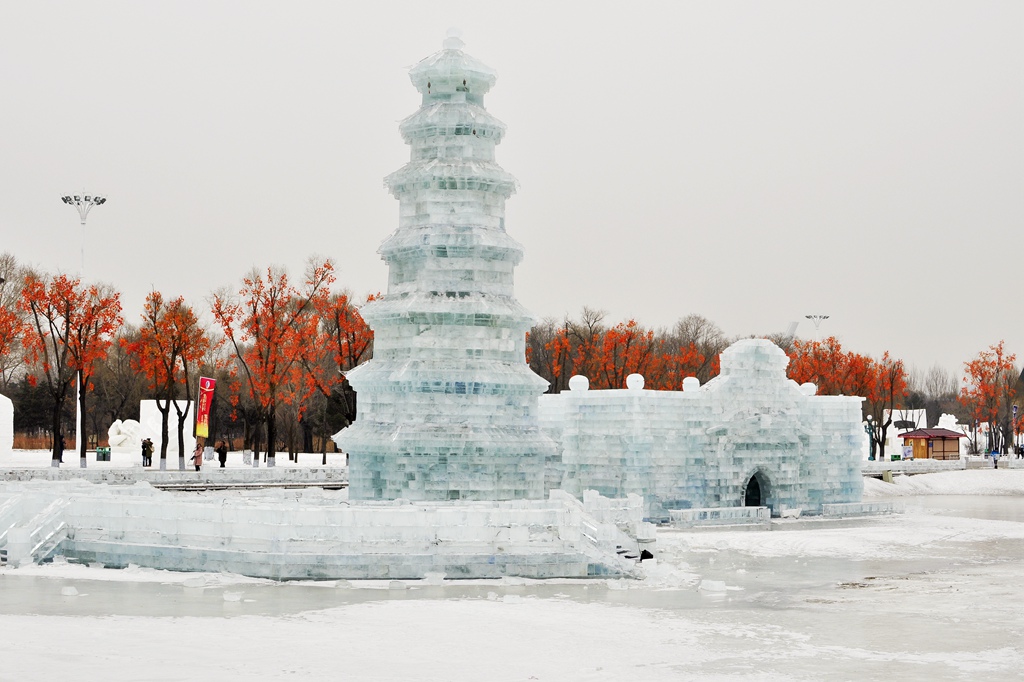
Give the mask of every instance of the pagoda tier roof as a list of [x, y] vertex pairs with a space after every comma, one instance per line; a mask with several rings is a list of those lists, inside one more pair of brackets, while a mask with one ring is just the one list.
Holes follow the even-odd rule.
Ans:
[[408, 143], [415, 137], [423, 136], [424, 132], [438, 131], [434, 134], [460, 134], [454, 128], [467, 127], [491, 131], [496, 143], [501, 139], [506, 129], [505, 124], [490, 114], [481, 106], [468, 102], [437, 101], [425, 105], [419, 110], [402, 121], [400, 125], [400, 130], [404, 139]]
[[463, 42], [459, 39], [450, 37], [445, 40], [445, 48], [427, 57], [411, 68], [409, 74], [413, 84], [423, 95], [444, 90], [464, 89], [477, 95], [484, 95], [497, 81], [497, 74], [495, 70], [462, 51]]
[[494, 326], [489, 323], [499, 318], [515, 324], [521, 321], [532, 321], [534, 317], [515, 299], [505, 296], [495, 296], [474, 292], [462, 297], [452, 297], [443, 292], [412, 291], [397, 295], [389, 294], [364, 305], [360, 311], [364, 319], [403, 318], [411, 316], [415, 318], [441, 316], [450, 324], [465, 326]]
[[479, 160], [428, 159], [412, 161], [385, 178], [384, 184], [392, 193], [422, 189], [474, 189], [488, 191], [498, 190], [508, 196], [515, 192], [517, 182], [514, 177], [494, 162]]
[[438, 246], [444, 246], [448, 256], [473, 253], [510, 251], [522, 254], [523, 248], [521, 244], [500, 228], [494, 228], [479, 226], [459, 226], [448, 224], [432, 223], [428, 224], [401, 228], [392, 233], [379, 247], [378, 253], [387, 256], [406, 251], [434, 250]]
[[904, 438], [920, 439], [961, 438], [966, 437], [964, 434], [942, 428], [933, 428], [929, 429], [919, 429], [901, 434], [897, 437]]

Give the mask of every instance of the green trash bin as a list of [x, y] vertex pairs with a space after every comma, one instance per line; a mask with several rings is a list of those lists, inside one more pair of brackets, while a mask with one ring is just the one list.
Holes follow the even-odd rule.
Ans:
[[99, 461], [110, 462], [110, 447], [97, 447], [96, 453], [96, 461], [101, 462]]

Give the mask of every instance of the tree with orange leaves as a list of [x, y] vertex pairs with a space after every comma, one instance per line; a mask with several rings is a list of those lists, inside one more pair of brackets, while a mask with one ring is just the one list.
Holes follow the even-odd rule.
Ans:
[[[58, 442], [61, 435], [60, 416], [71, 385], [77, 376], [80, 388], [78, 409], [84, 416], [89, 383], [96, 363], [106, 356], [114, 335], [122, 323], [120, 293], [102, 290], [95, 285], [85, 288], [79, 280], [62, 275], [51, 278], [31, 274], [26, 277], [18, 307], [28, 316], [30, 328], [23, 341], [30, 364], [38, 362], [48, 391], [54, 402], [52, 419], [53, 431], [52, 464], [58, 466]], [[76, 434], [82, 469], [86, 466], [86, 433]], [[87, 422], [83, 415], [81, 420], [83, 433]]]
[[[356, 419], [356, 394], [347, 381], [345, 374], [372, 356], [373, 333], [353, 303], [348, 292], [341, 292], [325, 297], [316, 297], [313, 302], [320, 321], [316, 339], [311, 339], [304, 346], [301, 362], [306, 371], [306, 379], [314, 390], [320, 392], [327, 400], [334, 396], [341, 399], [343, 410], [341, 429], [349, 426]], [[322, 451], [323, 464], [326, 464], [326, 437]], [[377, 296], [370, 294], [365, 302], [376, 300]]]
[[185, 470], [184, 424], [190, 410], [191, 380], [196, 378], [194, 370], [211, 347], [210, 339], [193, 311], [181, 296], [166, 303], [161, 292], [153, 291], [147, 297], [137, 338], [124, 344], [131, 357], [132, 365], [148, 379], [151, 388], [156, 394], [156, 403], [161, 415], [160, 469], [165, 470], [169, 435], [169, 413], [173, 403], [177, 418], [179, 470]]
[[24, 314], [18, 307], [25, 269], [18, 264], [12, 253], [0, 253], [0, 389], [9, 390], [13, 381], [23, 368], [24, 362], [21, 340], [29, 330]]
[[267, 426], [267, 466], [274, 466], [277, 442], [276, 411], [279, 402], [301, 402], [304, 397], [289, 389], [303, 384], [299, 377], [303, 371], [301, 360], [308, 341], [316, 338], [319, 325], [318, 306], [323, 304], [318, 300], [329, 297], [329, 288], [334, 279], [332, 262], [328, 260], [319, 264], [311, 261], [301, 290], [291, 285], [285, 271], [268, 268], [264, 274], [255, 269], [245, 280], [237, 298], [218, 293], [214, 298], [212, 312], [234, 351], [239, 370], [244, 375], [248, 392], [258, 409], [260, 418]]
[[1015, 396], [1018, 377], [1015, 354], [1006, 354], [1003, 340], [978, 354], [974, 360], [964, 363], [965, 374], [959, 398], [959, 402], [976, 422], [987, 422], [989, 426], [987, 452], [999, 451], [1006, 455], [1009, 445], [1007, 436], [1017, 426], [1011, 423], [1012, 403]]
[[869, 383], [863, 397], [865, 397], [865, 409], [872, 418], [869, 422], [871, 429], [870, 437], [879, 448], [879, 459], [884, 459], [887, 430], [892, 422], [892, 416], [898, 408], [903, 407], [907, 392], [907, 374], [902, 360], [890, 358], [889, 352], [885, 352], [880, 360], [868, 362]]
[[712, 377], [718, 373], [718, 357], [714, 358], [712, 363], [708, 363], [705, 357], [698, 349], [695, 343], [684, 345], [671, 344], [663, 341], [659, 345], [659, 354], [655, 361], [649, 377], [645, 382], [645, 387], [656, 390], [680, 390], [684, 379], [691, 376], [696, 377], [702, 369], [707, 368], [709, 372], [713, 372]]
[[0, 385], [6, 386], [10, 380], [19, 361], [9, 362], [7, 358], [13, 358], [20, 347], [23, 338], [30, 328], [24, 321], [22, 316], [14, 307], [0, 303], [0, 360]]
[[887, 431], [892, 423], [892, 413], [902, 405], [907, 392], [907, 376], [902, 360], [892, 359], [887, 351], [879, 361], [857, 353], [844, 351], [838, 339], [830, 337], [822, 341], [804, 341], [796, 338], [791, 345], [788, 377], [799, 383], [815, 383], [821, 395], [847, 395], [865, 397], [864, 414], [870, 415], [872, 450], [876, 444], [880, 449], [878, 455], [884, 459]]
[[599, 363], [599, 371], [595, 378], [593, 388], [625, 388], [625, 378], [631, 374], [647, 374], [656, 357], [658, 345], [655, 341], [653, 331], [645, 329], [632, 319], [624, 323], [619, 323], [604, 333], [600, 348]]

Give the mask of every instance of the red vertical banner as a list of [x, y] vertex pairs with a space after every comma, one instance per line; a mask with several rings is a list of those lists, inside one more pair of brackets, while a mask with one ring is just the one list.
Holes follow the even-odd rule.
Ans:
[[200, 377], [199, 388], [199, 396], [196, 414], [196, 428], [195, 433], [196, 437], [209, 438], [209, 418], [215, 386], [215, 379], [204, 377]]

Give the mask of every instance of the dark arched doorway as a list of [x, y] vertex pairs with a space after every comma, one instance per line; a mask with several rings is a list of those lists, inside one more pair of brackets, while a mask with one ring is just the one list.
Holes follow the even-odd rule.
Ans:
[[744, 506], [751, 506], [756, 507], [765, 506], [760, 483], [756, 474], [750, 477], [745, 487], [744, 496]]

